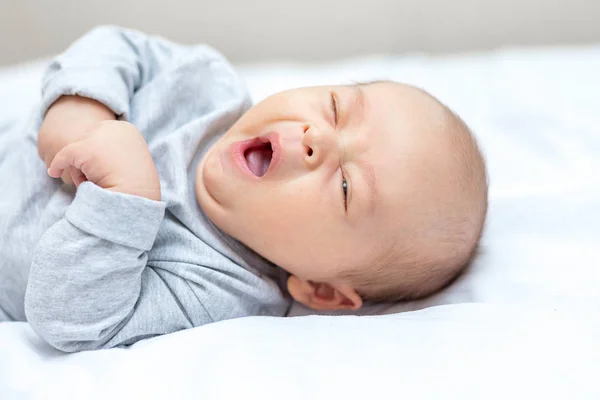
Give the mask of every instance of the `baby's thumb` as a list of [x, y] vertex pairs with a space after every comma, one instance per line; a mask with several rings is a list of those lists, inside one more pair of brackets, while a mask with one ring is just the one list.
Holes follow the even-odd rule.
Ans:
[[81, 170], [85, 162], [85, 151], [84, 153], [85, 146], [82, 146], [81, 142], [76, 142], [62, 148], [55, 156], [48, 169], [48, 175], [54, 178], [60, 178], [65, 170], [71, 167]]

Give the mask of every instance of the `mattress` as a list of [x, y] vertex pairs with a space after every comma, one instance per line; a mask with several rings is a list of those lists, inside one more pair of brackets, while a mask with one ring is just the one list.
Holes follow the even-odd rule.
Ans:
[[[303, 398], [395, 396], [425, 398], [505, 398], [509, 397], [600, 398], [600, 387], [596, 376], [600, 366], [600, 84], [600, 45], [575, 48], [502, 49], [494, 52], [436, 57], [419, 54], [396, 56], [373, 56], [316, 64], [272, 63], [238, 66], [256, 102], [277, 91], [298, 86], [345, 83], [390, 79], [418, 85], [434, 94], [464, 118], [474, 131], [487, 159], [490, 184], [489, 216], [482, 240], [482, 250], [469, 270], [443, 292], [421, 301], [393, 304], [369, 304], [356, 315], [319, 315], [295, 304], [288, 318], [249, 317], [222, 322], [144, 341], [125, 349], [115, 349], [67, 355], [50, 348], [37, 337], [26, 323], [0, 323], [0, 398], [48, 399], [53, 398]], [[0, 70], [0, 126], [25, 116], [37, 97], [44, 60]]]

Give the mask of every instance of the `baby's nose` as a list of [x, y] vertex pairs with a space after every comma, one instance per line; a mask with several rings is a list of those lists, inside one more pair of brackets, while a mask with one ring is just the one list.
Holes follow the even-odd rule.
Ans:
[[318, 167], [320, 165], [328, 159], [333, 158], [331, 157], [338, 153], [335, 151], [336, 145], [335, 137], [330, 133], [319, 129], [315, 127], [306, 126], [304, 130], [304, 134], [302, 142], [305, 152], [305, 160], [308, 166], [312, 168]]

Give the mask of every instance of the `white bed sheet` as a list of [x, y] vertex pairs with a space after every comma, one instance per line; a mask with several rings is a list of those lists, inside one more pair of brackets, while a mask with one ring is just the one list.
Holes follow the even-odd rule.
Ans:
[[[240, 68], [256, 101], [278, 90], [297, 86], [391, 79], [412, 83], [428, 89], [464, 117], [477, 134], [487, 158], [491, 185], [489, 218], [483, 239], [482, 253], [469, 271], [444, 292], [420, 302], [368, 306], [363, 313], [386, 314], [415, 310], [411, 313], [364, 318], [348, 317], [249, 318], [224, 322], [140, 343], [127, 350], [119, 349], [65, 356], [46, 347], [24, 323], [0, 323], [0, 398], [105, 398], [110, 396], [160, 398], [164, 393], [185, 397], [226, 398], [324, 398], [328, 395], [358, 397], [397, 393], [402, 396], [459, 398], [553, 397], [600, 398], [600, 387], [592, 373], [600, 369], [600, 245], [600, 46], [596, 47], [505, 51], [436, 58], [417, 55], [398, 57], [373, 57], [316, 65], [274, 64], [244, 66]], [[16, 118], [23, 116], [38, 92], [41, 63], [0, 70], [0, 114]], [[308, 311], [296, 305], [291, 315], [304, 315]]]

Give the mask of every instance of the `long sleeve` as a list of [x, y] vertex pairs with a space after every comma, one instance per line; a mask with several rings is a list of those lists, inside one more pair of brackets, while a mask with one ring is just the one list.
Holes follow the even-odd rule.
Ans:
[[86, 181], [79, 187], [76, 197], [63, 218], [46, 231], [35, 250], [25, 302], [27, 319], [38, 334], [56, 348], [69, 352], [94, 349], [132, 343], [140, 339], [192, 327], [192, 323], [163, 278], [147, 265], [147, 252], [152, 246], [164, 215], [165, 203], [105, 190]]
[[42, 116], [61, 95], [78, 95], [96, 100], [104, 104], [122, 119], [129, 120], [130, 103], [136, 91], [152, 80], [166, 68], [190, 52], [190, 47], [173, 43], [162, 38], [149, 36], [137, 31], [111, 26], [102, 26], [93, 29], [70, 46], [67, 50], [52, 61], [44, 74], [42, 85]]

